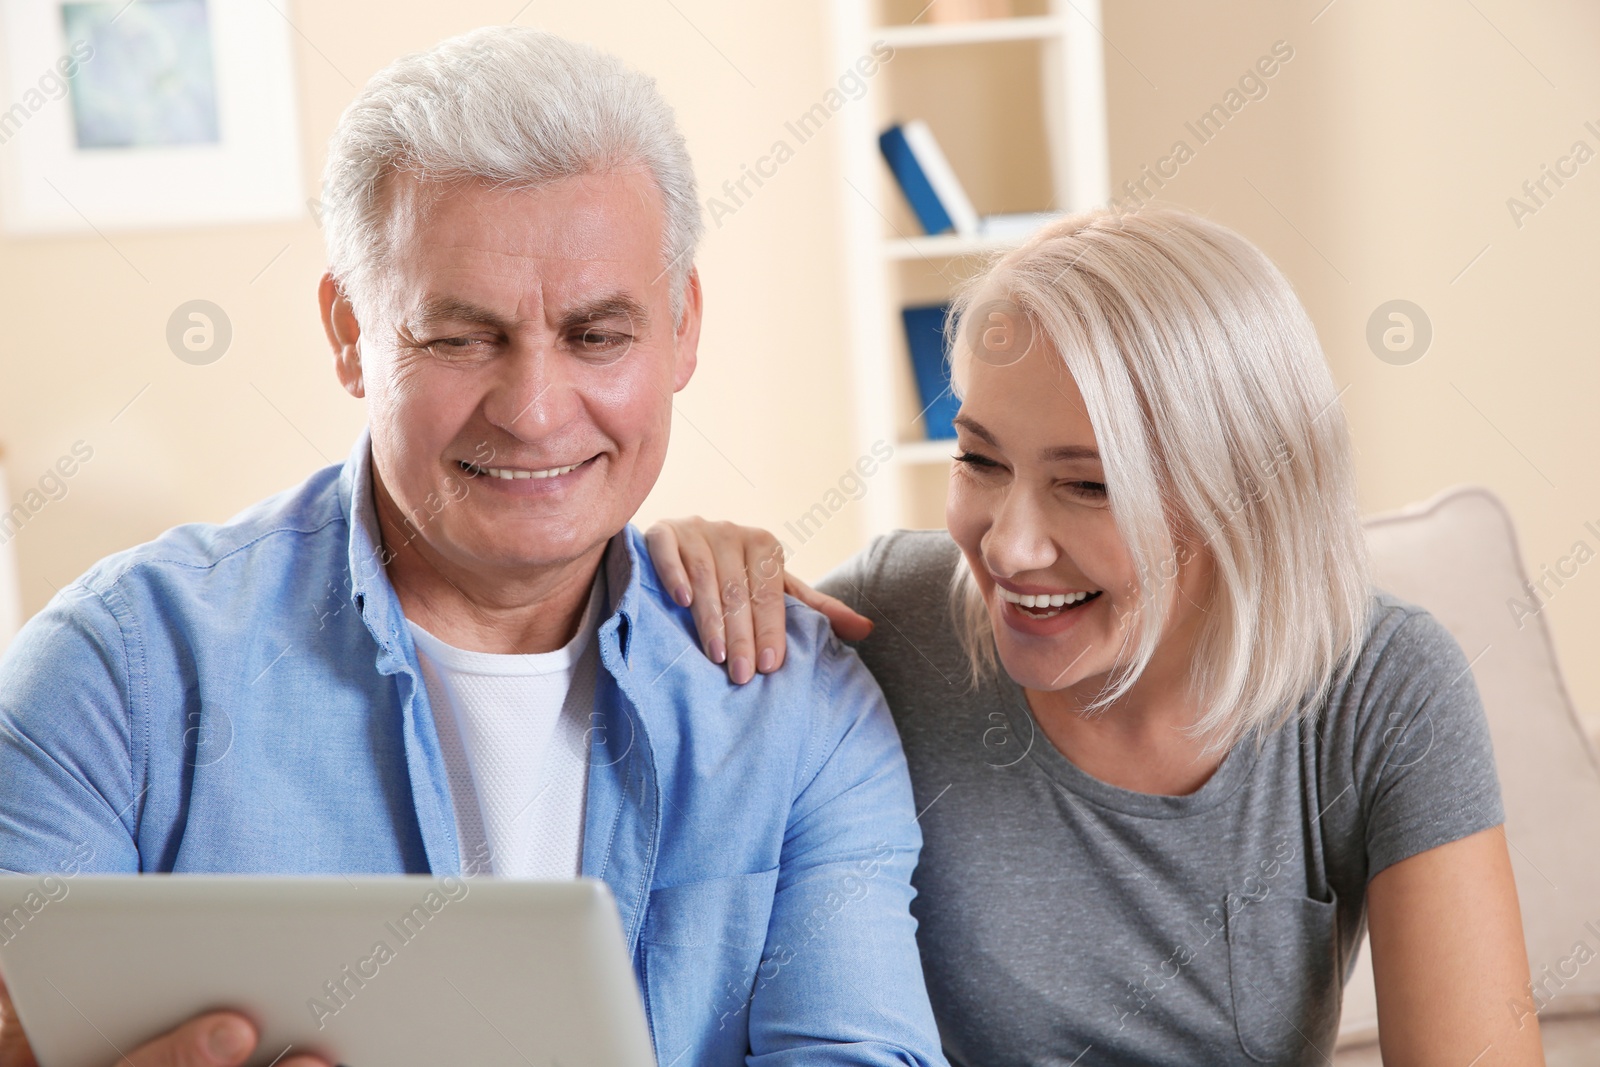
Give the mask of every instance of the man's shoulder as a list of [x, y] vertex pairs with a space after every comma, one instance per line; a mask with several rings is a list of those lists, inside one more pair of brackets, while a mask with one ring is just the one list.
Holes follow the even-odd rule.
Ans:
[[[744, 686], [730, 682], [726, 665], [714, 664], [705, 654], [690, 610], [675, 603], [657, 578], [641, 537], [630, 526], [640, 570], [638, 615], [628, 657], [628, 673], [643, 700], [679, 721], [680, 728], [706, 732], [723, 728], [746, 735], [753, 726], [773, 740], [782, 733], [796, 740], [847, 731], [851, 722], [883, 705], [881, 690], [854, 650], [837, 639], [826, 617], [791, 597], [786, 597], [786, 648], [783, 666], [768, 674], [758, 673]], [[749, 611], [747, 603], [731, 610]]]
[[[880, 687], [854, 651], [835, 637], [825, 616], [790, 598], [786, 604], [787, 648], [782, 666], [738, 686], [729, 680], [727, 666], [712, 663], [702, 650], [690, 610], [677, 605], [656, 580], [641, 542], [634, 556], [640, 566], [626, 657], [611, 660], [611, 672], [640, 712], [651, 755], [670, 798], [673, 824], [727, 827], [734, 811], [753, 842], [779, 842], [785, 827], [861, 783], [871, 781], [894, 795], [882, 811], [887, 834], [901, 815], [911, 824], [910, 792], [902, 749]], [[763, 854], [763, 862], [776, 863], [776, 850]]]
[[134, 698], [131, 679], [136, 673], [166, 707], [179, 707], [182, 687], [192, 685], [203, 668], [218, 680], [234, 669], [244, 670], [267, 645], [266, 636], [297, 623], [296, 616], [315, 617], [300, 590], [309, 588], [320, 597], [340, 562], [329, 543], [308, 552], [303, 537], [326, 530], [343, 517], [338, 500], [338, 468], [318, 471], [298, 486], [261, 501], [222, 524], [180, 524], [150, 541], [104, 558], [66, 587], [22, 628], [0, 664], [0, 679], [15, 692], [60, 693], [62, 677], [81, 695], [101, 685], [104, 707], [124, 706]]
[[[852, 651], [834, 636], [827, 617], [786, 594], [786, 647], [784, 667], [769, 675], [759, 675], [745, 686], [735, 686], [727, 681], [727, 666], [713, 663], [704, 655], [691, 610], [678, 605], [661, 584], [640, 533], [630, 525], [627, 532], [634, 548], [633, 557], [639, 569], [640, 593], [637, 644], [630, 657], [632, 669], [653, 666], [664, 673], [657, 679], [664, 682], [675, 673], [685, 681], [712, 686], [709, 697], [725, 691], [729, 697], [764, 682], [770, 685], [824, 685], [839, 670], [863, 669]], [[724, 604], [725, 613], [750, 611], [749, 603]]]
[[348, 521], [341, 499], [341, 465], [334, 465], [317, 470], [302, 483], [263, 499], [221, 523], [185, 523], [171, 528], [149, 541], [102, 558], [74, 583], [89, 592], [103, 596], [122, 586], [143, 581], [201, 580], [229, 562], [252, 566], [262, 553], [281, 553], [284, 565], [293, 566], [304, 549], [306, 537], [327, 533], [343, 544]]

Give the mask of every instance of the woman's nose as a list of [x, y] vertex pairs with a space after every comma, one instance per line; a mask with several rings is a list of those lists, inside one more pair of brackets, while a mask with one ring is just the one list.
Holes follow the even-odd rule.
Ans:
[[983, 558], [994, 574], [1008, 578], [1029, 572], [1047, 570], [1055, 564], [1059, 556], [1055, 541], [1042, 509], [1029, 493], [1014, 487], [1005, 497], [983, 542]]

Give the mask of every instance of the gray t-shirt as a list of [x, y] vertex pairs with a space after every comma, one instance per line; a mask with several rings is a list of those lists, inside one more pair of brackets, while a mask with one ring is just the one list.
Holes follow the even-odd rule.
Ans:
[[1410, 856], [1502, 823], [1503, 815], [1487, 726], [1466, 659], [1447, 631], [1423, 609], [1377, 592], [1356, 670], [1314, 717], [1289, 724], [1257, 746], [1243, 741], [1199, 790], [1186, 796], [1148, 795], [1111, 786], [1075, 767], [1044, 737], [1017, 684], [1004, 675], [973, 692], [954, 633], [947, 589], [960, 552], [944, 532], [902, 532], [880, 539], [819, 584], [877, 623], [858, 651], [883, 688], [904, 742], [925, 837], [913, 906], [929, 989], [949, 1059], [955, 1065], [1038, 1065], [1322, 1063], [1332, 1054], [1342, 986], [1365, 926], [1365, 886], [1378, 871]]

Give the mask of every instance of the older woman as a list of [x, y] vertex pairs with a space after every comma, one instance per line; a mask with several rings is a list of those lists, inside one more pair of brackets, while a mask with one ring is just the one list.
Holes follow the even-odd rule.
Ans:
[[[925, 845], [916, 878], [920, 949], [947, 1052], [954, 1064], [1324, 1063], [1332, 1051], [1343, 983], [1365, 927], [1369, 928], [1386, 1064], [1540, 1064], [1539, 1030], [1526, 1010], [1528, 971], [1488, 732], [1467, 662], [1450, 636], [1426, 611], [1369, 587], [1345, 423], [1311, 323], [1280, 272], [1239, 235], [1185, 212], [1089, 213], [1060, 221], [1001, 259], [958, 300], [953, 375], [961, 400], [945, 532], [900, 532], [881, 538], [821, 584], [841, 605], [787, 578], [789, 590], [832, 613], [858, 645], [893, 708], [915, 781]], [[651, 546], [663, 584], [694, 611], [708, 654], [728, 661], [736, 681], [781, 666], [782, 609], [774, 607], [780, 545], [763, 531], [683, 519], [652, 530]]]

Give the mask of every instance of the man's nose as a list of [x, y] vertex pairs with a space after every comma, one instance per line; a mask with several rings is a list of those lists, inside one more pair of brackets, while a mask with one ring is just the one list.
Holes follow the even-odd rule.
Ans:
[[542, 345], [519, 353], [502, 364], [502, 372], [485, 401], [485, 416], [492, 425], [522, 439], [532, 439], [546, 435], [566, 422], [573, 397], [570, 382], [566, 380], [564, 363], [559, 354]]

